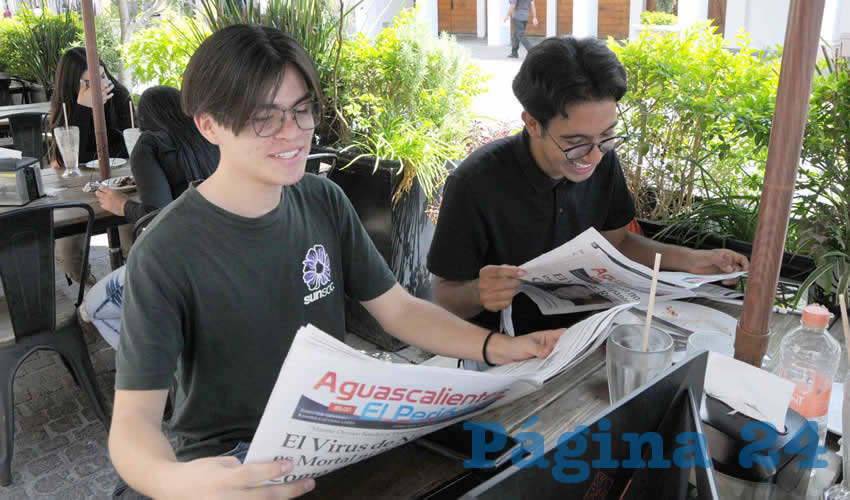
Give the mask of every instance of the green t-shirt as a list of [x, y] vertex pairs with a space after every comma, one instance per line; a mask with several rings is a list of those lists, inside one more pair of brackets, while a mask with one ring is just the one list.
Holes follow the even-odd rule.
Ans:
[[342, 340], [344, 333], [344, 294], [361, 301], [377, 298], [396, 284], [393, 275], [361, 225], [351, 205], [338, 186], [325, 179], [308, 174], [296, 185], [284, 187], [278, 208], [258, 218], [244, 218], [211, 204], [193, 187], [164, 209], [134, 245], [127, 263], [120, 342], [117, 358], [116, 390], [154, 390], [175, 387], [175, 407], [169, 426], [179, 437], [177, 456], [182, 461], [226, 452], [239, 442], [251, 440], [298, 327], [309, 323]]

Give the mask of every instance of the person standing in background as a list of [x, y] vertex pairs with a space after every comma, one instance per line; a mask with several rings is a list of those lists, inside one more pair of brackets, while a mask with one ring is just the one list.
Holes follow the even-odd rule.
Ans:
[[5, 18], [9, 18], [12, 17], [12, 13], [10, 9], [8, 4], [6, 4], [3, 14], [4, 19]]
[[510, 0], [510, 7], [505, 22], [512, 18], [512, 34], [511, 38], [512, 48], [511, 52], [508, 57], [513, 58], [519, 58], [518, 52], [520, 43], [525, 47], [526, 51], [530, 50], [532, 46], [525, 34], [525, 30], [529, 19], [529, 13], [531, 13], [532, 22], [534, 26], [538, 25], [534, 0]]

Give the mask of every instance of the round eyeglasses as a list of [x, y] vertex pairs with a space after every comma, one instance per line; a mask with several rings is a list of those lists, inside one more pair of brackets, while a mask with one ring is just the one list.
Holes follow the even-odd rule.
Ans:
[[251, 118], [252, 125], [256, 134], [261, 137], [269, 137], [275, 135], [281, 131], [286, 121], [287, 114], [291, 115], [298, 128], [306, 131], [315, 129], [319, 122], [321, 113], [321, 105], [316, 101], [309, 101], [297, 105], [289, 109], [283, 109], [273, 106], [267, 106], [256, 112]]
[[611, 137], [596, 143], [587, 143], [564, 149], [559, 145], [551, 135], [548, 130], [544, 128], [547, 134], [559, 150], [560, 149], [567, 159], [572, 161], [580, 159], [584, 157], [590, 153], [594, 147], [598, 147], [603, 154], [615, 149], [630, 138], [626, 135]]

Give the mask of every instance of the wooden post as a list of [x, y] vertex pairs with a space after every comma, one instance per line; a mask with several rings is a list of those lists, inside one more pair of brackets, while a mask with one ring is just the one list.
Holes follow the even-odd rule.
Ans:
[[760, 367], [767, 349], [769, 336], [768, 323], [772, 310], [784, 247], [793, 193], [800, 156], [818, 47], [825, 0], [792, 0], [789, 11], [774, 119], [772, 125], [764, 183], [743, 311], [738, 324], [735, 345], [735, 358]]
[[101, 181], [108, 179], [110, 175], [108, 138], [107, 140], [103, 96], [99, 70], [100, 66], [96, 41], [96, 32], [92, 0], [81, 0], [84, 29], [87, 65], [91, 84], [92, 98], [92, 109], [98, 161]]

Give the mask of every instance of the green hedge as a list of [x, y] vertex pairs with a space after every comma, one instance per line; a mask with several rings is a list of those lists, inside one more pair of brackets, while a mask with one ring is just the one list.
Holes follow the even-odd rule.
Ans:
[[640, 14], [641, 24], [648, 25], [676, 25], [678, 22], [677, 15], [665, 12], [645, 11]]

